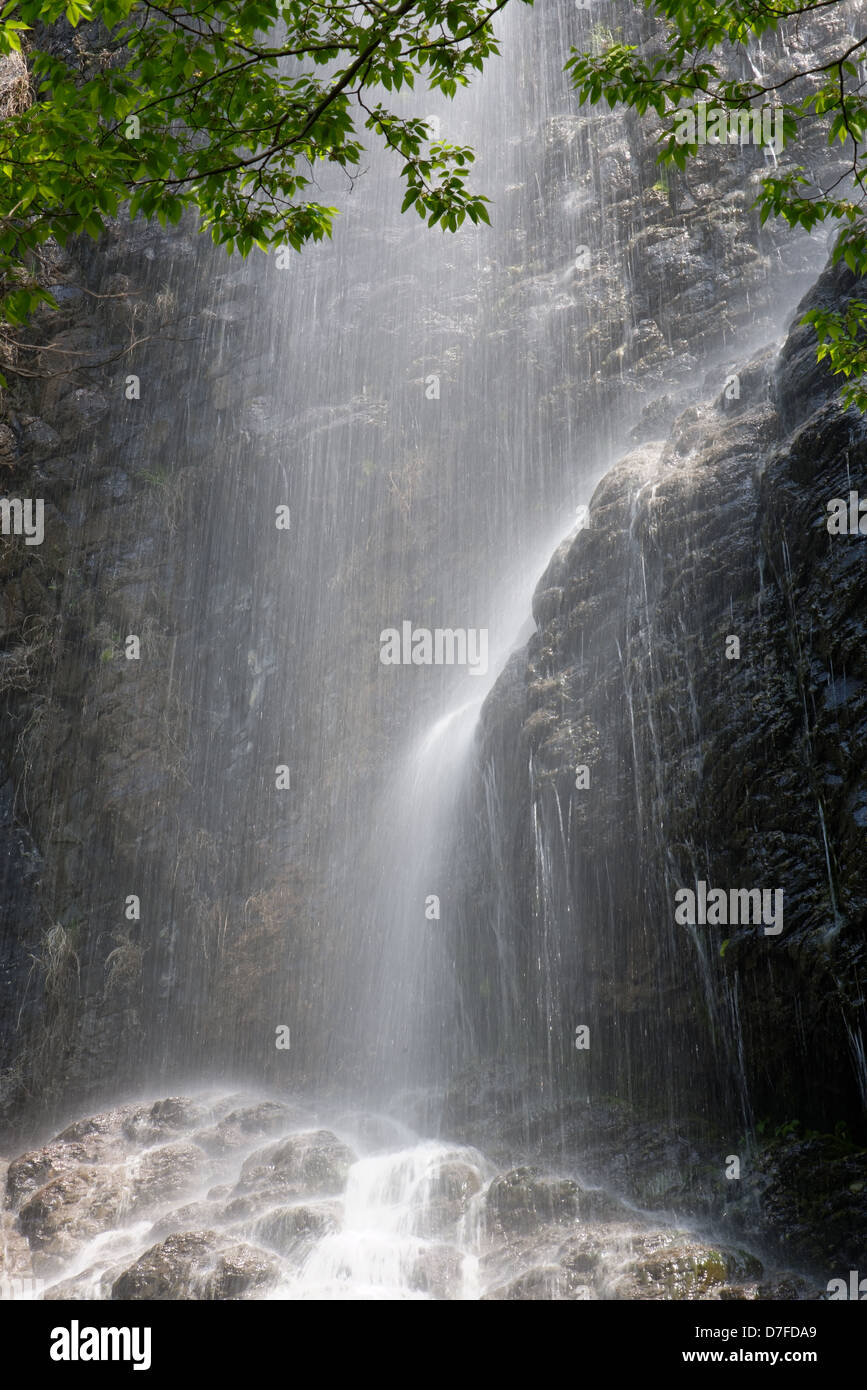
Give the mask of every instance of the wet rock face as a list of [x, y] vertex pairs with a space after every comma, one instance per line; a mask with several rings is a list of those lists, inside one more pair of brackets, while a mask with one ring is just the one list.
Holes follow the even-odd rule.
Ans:
[[249, 1146], [253, 1138], [286, 1129], [298, 1113], [297, 1109], [277, 1102], [264, 1102], [259, 1105], [243, 1107], [231, 1111], [219, 1124], [199, 1132], [196, 1141], [210, 1153], [222, 1154]]
[[636, 1259], [627, 1273], [614, 1284], [614, 1294], [617, 1298], [633, 1300], [638, 1296], [664, 1300], [701, 1299], [731, 1283], [738, 1285], [749, 1279], [756, 1280], [762, 1275], [761, 1262], [743, 1252], [709, 1248], [685, 1240], [680, 1244], [668, 1245], [660, 1249], [653, 1249], [654, 1242], [651, 1238], [646, 1243], [650, 1250], [642, 1250], [639, 1243]]
[[430, 1245], [420, 1251], [416, 1264], [410, 1276], [410, 1288], [436, 1301], [459, 1296], [464, 1258], [460, 1251], [449, 1245]]
[[220, 1249], [219, 1237], [214, 1232], [204, 1231], [171, 1236], [148, 1251], [113, 1282], [111, 1293], [112, 1300], [232, 1300], [246, 1297], [276, 1282], [279, 1272], [278, 1262], [264, 1251], [242, 1244]]
[[[254, 1233], [255, 1222], [273, 1203], [275, 1193], [305, 1195], [342, 1190], [353, 1154], [329, 1132], [303, 1132], [255, 1153], [236, 1192], [231, 1182], [209, 1186], [217, 1175], [237, 1176], [246, 1152], [256, 1149], [264, 1134], [286, 1132], [300, 1109], [275, 1101], [246, 1102], [243, 1097], [231, 1096], [215, 1101], [172, 1096], [146, 1105], [127, 1105], [82, 1118], [67, 1127], [49, 1143], [14, 1160], [5, 1170], [4, 1271], [55, 1279], [67, 1261], [80, 1255], [95, 1237], [102, 1237], [107, 1262], [59, 1283], [47, 1296], [150, 1298], [239, 1298], [276, 1278], [275, 1255], [238, 1237]], [[320, 1238], [337, 1220], [334, 1203], [276, 1210], [262, 1223], [261, 1241], [275, 1250]], [[125, 1231], [151, 1216], [150, 1245], [134, 1262], [121, 1260]]]
[[33, 1277], [32, 1254], [29, 1242], [19, 1228], [14, 1214], [3, 1210], [0, 1214], [0, 1282], [4, 1288], [15, 1285], [15, 1281], [19, 1281], [21, 1289], [25, 1288], [25, 1280], [29, 1284]]
[[147, 1106], [127, 1105], [86, 1117], [68, 1126], [49, 1144], [24, 1154], [7, 1166], [4, 1204], [14, 1216], [16, 1228], [27, 1241], [39, 1274], [52, 1273], [99, 1235], [158, 1211], [168, 1202], [177, 1202], [205, 1183], [210, 1172], [208, 1154], [191, 1137], [196, 1130], [216, 1118], [209, 1106], [174, 1096]]
[[147, 1252], [116, 1280], [112, 1287], [112, 1298], [152, 1300], [190, 1297], [193, 1273], [204, 1264], [210, 1263], [218, 1245], [217, 1233], [205, 1231], [173, 1235]]
[[339, 1212], [339, 1204], [317, 1203], [274, 1208], [257, 1221], [254, 1231], [258, 1239], [268, 1248], [287, 1255], [301, 1248], [309, 1246], [336, 1228]]
[[801, 1140], [793, 1139], [774, 1145], [763, 1156], [759, 1184], [762, 1231], [788, 1252], [818, 1268], [830, 1270], [834, 1277], [845, 1277], [849, 1268], [857, 1268], [867, 1246], [867, 1150], [857, 1150], [852, 1143], [829, 1135]]
[[[241, 928], [232, 927], [221, 973], [227, 1001], [243, 1015], [283, 1016], [274, 998], [280, 978], [261, 968], [291, 895], [249, 857], [249, 880], [240, 884], [222, 827], [202, 805], [198, 763], [204, 744], [225, 741], [221, 760], [237, 769], [255, 715], [245, 693], [233, 703], [222, 684], [204, 700], [196, 692], [205, 653], [226, 636], [241, 668], [225, 685], [247, 691], [251, 593], [247, 582], [203, 591], [188, 563], [202, 525], [201, 496], [214, 496], [215, 431], [241, 430], [246, 405], [233, 334], [256, 320], [256, 295], [226, 272], [226, 259], [206, 250], [190, 224], [171, 230], [117, 221], [98, 245], [54, 253], [50, 271], [59, 311], [39, 311], [25, 331], [27, 377], [12, 376], [3, 403], [0, 438], [4, 494], [45, 499], [45, 539], [38, 548], [4, 542], [0, 566], [0, 936], [0, 1034], [9, 1042], [0, 1097], [0, 1126], [20, 1137], [22, 1110], [33, 1124], [52, 1123], [74, 1095], [90, 1097], [133, 1082], [143, 1060], [182, 1055], [194, 1066], [190, 1038], [178, 1043], [191, 1009], [221, 1017], [214, 1030], [231, 1032], [202, 965], [216, 899], [225, 898], [223, 917], [242, 924], [255, 940], [254, 965], [235, 949]], [[158, 928], [128, 910], [127, 896], [146, 878], [151, 899], [164, 904]], [[206, 264], [207, 300], [222, 311], [209, 317], [188, 288]], [[256, 797], [246, 768], [231, 784]], [[263, 658], [256, 675], [258, 695], [273, 668]], [[128, 634], [140, 639], [139, 659], [128, 658]], [[193, 726], [189, 711], [205, 705], [209, 714]], [[240, 527], [232, 534], [239, 548], [253, 541]], [[268, 888], [280, 901], [268, 910]]]
[[188, 1142], [165, 1145], [149, 1151], [137, 1162], [135, 1174], [135, 1192], [132, 1204], [132, 1211], [147, 1210], [157, 1201], [178, 1198], [200, 1185], [208, 1170], [208, 1159], [197, 1144]]
[[137, 1144], [150, 1145], [172, 1139], [178, 1132], [187, 1131], [202, 1125], [208, 1117], [207, 1109], [183, 1098], [174, 1097], [149, 1106], [135, 1107], [123, 1123], [123, 1134]]
[[[503, 544], [498, 530], [514, 522], [499, 486], [499, 441], [524, 429], [544, 441], [533, 506], [553, 506], [578, 453], [621, 439], [635, 419], [638, 440], [654, 438], [680, 411], [700, 363], [721, 378], [742, 335], [769, 332], [780, 300], [790, 302], [820, 263], [818, 243], [780, 226], [759, 227], [751, 208], [765, 156], [751, 148], [704, 150], [689, 181], [657, 168], [653, 119], [578, 109], [561, 73], [564, 41], [587, 42], [589, 15], [566, 4], [532, 18], [524, 71], [562, 84], [549, 105], [528, 103], [515, 177], [500, 200], [490, 266], [470, 274], [477, 251], [463, 238], [452, 252], [457, 289], [432, 305], [411, 251], [390, 278], [380, 275], [375, 253], [363, 273], [323, 286], [322, 316], [345, 335], [377, 325], [367, 381], [331, 382], [337, 397], [322, 405], [314, 383], [319, 361], [296, 361], [298, 411], [290, 419], [279, 403], [271, 347], [262, 350], [264, 286], [206, 248], [190, 229], [116, 222], [96, 246], [57, 256], [48, 271], [58, 310], [36, 316], [28, 360], [40, 379], [15, 379], [0, 423], [0, 461], [10, 486], [45, 497], [50, 518], [37, 558], [6, 548], [0, 565], [0, 752], [25, 827], [0, 813], [0, 901], [9, 907], [10, 928], [0, 967], [0, 1026], [15, 1042], [15, 1070], [2, 1103], [16, 1121], [34, 1095], [52, 1116], [75, 1093], [134, 1082], [144, 1059], [169, 1062], [179, 1049], [193, 1066], [181, 1020], [195, 1013], [208, 1065], [218, 1049], [237, 1050], [237, 1034], [281, 1016], [282, 925], [290, 907], [300, 956], [340, 951], [339, 933], [320, 948], [316, 928], [302, 941], [311, 892], [276, 883], [251, 856], [239, 887], [223, 866], [233, 861], [234, 811], [221, 824], [203, 807], [201, 769], [212, 759], [232, 774], [222, 779], [219, 796], [250, 786], [251, 812], [261, 805], [246, 751], [279, 682], [274, 651], [248, 652], [251, 609], [262, 603], [259, 589], [229, 583], [227, 570], [206, 594], [186, 562], [200, 542], [204, 497], [209, 518], [234, 516], [238, 485], [260, 464], [269, 477], [274, 456], [332, 438], [345, 440], [353, 475], [393, 452], [408, 471], [410, 494], [394, 502], [385, 473], [358, 491], [353, 507], [386, 522], [377, 578], [394, 574], [396, 608], [440, 590], [442, 571], [454, 567], [462, 597], [472, 576], [464, 556], [478, 545], [479, 525], [452, 512], [453, 549], [431, 543], [441, 502], [462, 482], [428, 437], [426, 475], [412, 484], [418, 448], [394, 406], [394, 371], [442, 372], [455, 416], [479, 413], [479, 381], [511, 381], [518, 369], [525, 386], [501, 396], [482, 427], [474, 469], [489, 477], [494, 550]], [[159, 929], [123, 918], [105, 884], [148, 880], [153, 899], [168, 905]], [[795, 40], [802, 66], [816, 66], [839, 33], [836, 7], [804, 21]], [[345, 589], [363, 593], [368, 526], [346, 539]], [[357, 678], [351, 689], [353, 755], [377, 697]], [[820, 131], [808, 141], [806, 164], [830, 185], [840, 170]], [[342, 641], [363, 672], [367, 654], [360, 636], [369, 614], [348, 608]], [[258, 540], [235, 525], [238, 573], [260, 573]], [[216, 645], [230, 653], [219, 681], [198, 682]], [[623, 15], [624, 40], [652, 37], [640, 13]], [[297, 713], [298, 744], [305, 738], [312, 705], [303, 689]], [[418, 589], [399, 589], [406, 553], [414, 553]], [[127, 663], [123, 640], [140, 632], [146, 659]], [[359, 244], [379, 243], [379, 220], [355, 229]], [[769, 80], [784, 60], [771, 41], [764, 47]], [[232, 938], [219, 948], [213, 922], [230, 921]], [[299, 1034], [320, 1042], [313, 1007]], [[137, 375], [141, 397], [126, 397], [126, 374]], [[275, 857], [306, 864], [302, 845]], [[576, 266], [576, 245], [588, 249], [589, 267]], [[242, 458], [235, 477], [223, 461], [234, 452]], [[298, 1054], [280, 1058], [281, 1079]]]
[[420, 1235], [430, 1237], [453, 1235], [458, 1225], [467, 1215], [475, 1198], [482, 1186], [478, 1171], [468, 1164], [455, 1160], [447, 1160], [428, 1178], [424, 1205], [417, 1222], [416, 1229]]
[[[628, 1224], [584, 1225], [564, 1240], [563, 1231], [537, 1224], [517, 1245], [513, 1238], [506, 1247], [494, 1244], [482, 1257], [483, 1301], [546, 1301], [643, 1300], [659, 1301], [743, 1299], [762, 1297], [817, 1298], [821, 1289], [796, 1275], [777, 1275], [761, 1284], [764, 1272], [761, 1262], [753, 1255], [733, 1247], [706, 1243], [682, 1233], [633, 1222]], [[520, 1274], [502, 1282], [496, 1277], [505, 1264], [524, 1264]]]
[[[45, 1147], [16, 1159], [7, 1173], [6, 1208], [0, 1215], [0, 1277], [50, 1300], [230, 1300], [272, 1297], [483, 1299], [494, 1301], [813, 1298], [822, 1291], [808, 1275], [762, 1261], [736, 1237], [719, 1243], [666, 1224], [663, 1215], [631, 1206], [606, 1187], [531, 1164], [498, 1172], [477, 1149], [431, 1142], [408, 1148], [403, 1126], [400, 1147], [383, 1149], [377, 1118], [362, 1117], [350, 1134], [364, 1158], [328, 1129], [290, 1130], [268, 1145], [259, 1145], [261, 1125], [274, 1129], [294, 1106], [229, 1097], [219, 1099], [174, 1097], [146, 1105], [128, 1105], [81, 1119]], [[853, 1200], [864, 1168], [842, 1140], [833, 1155], [827, 1145], [789, 1141], [776, 1153], [777, 1169], [767, 1171], [765, 1226], [797, 1230], [789, 1204], [810, 1163], [842, 1161]], [[247, 1151], [233, 1147], [212, 1160], [197, 1141], [228, 1120], [234, 1128], [244, 1116], [250, 1128]], [[660, 1213], [672, 1191], [648, 1176], [647, 1188]], [[649, 1152], [635, 1133], [628, 1142], [642, 1171]], [[174, 1133], [171, 1143], [148, 1144], [156, 1129], [158, 1139]], [[685, 1167], [699, 1163], [697, 1155], [680, 1155]], [[795, 1257], [798, 1241], [792, 1240], [785, 1254]], [[815, 1198], [828, 1210], [825, 1191]]]
[[[867, 432], [860, 416], [844, 411], [805, 331], [795, 327], [779, 356], [765, 352], [738, 370], [740, 394], [685, 411], [665, 442], [630, 454], [605, 477], [592, 500], [588, 527], [559, 548], [536, 592], [537, 631], [522, 657], [514, 657], [484, 709], [479, 785], [496, 786], [504, 822], [493, 828], [478, 805], [470, 857], [495, 855], [484, 912], [468, 915], [461, 948], [495, 1035], [513, 1037], [517, 1057], [532, 1053], [516, 1024], [522, 1013], [535, 1020], [536, 1045], [549, 1044], [565, 1092], [643, 1094], [733, 1127], [719, 1154], [739, 1152], [740, 1104], [778, 1124], [794, 1119], [827, 1135], [842, 1123], [861, 1139], [865, 1018], [862, 988], [867, 881], [860, 744], [867, 722], [867, 672], [863, 620], [863, 538], [828, 534], [827, 503], [857, 487], [867, 496]], [[781, 921], [682, 925], [675, 922], [675, 894], [702, 881], [710, 888], [783, 890]], [[799, 309], [859, 292], [847, 270], [829, 270]], [[478, 916], [500, 922], [500, 956], [493, 958], [474, 926]], [[500, 975], [504, 932], [514, 965], [505, 987]], [[496, 1013], [511, 986], [518, 990], [514, 1018]], [[829, 1243], [844, 1258], [843, 1206]], [[577, 1024], [590, 1025], [590, 1046], [583, 1054], [574, 1044]]]
[[247, 1297], [276, 1283], [280, 1273], [279, 1261], [265, 1251], [245, 1244], [238, 1244], [220, 1252], [213, 1270], [209, 1273], [202, 1289], [201, 1297], [210, 1300], [223, 1300]]
[[[513, 354], [515, 338], [534, 343], [525, 370], [540, 381], [540, 431], [552, 449], [571, 444], [576, 455], [598, 446], [600, 433], [622, 448], [624, 423], [641, 443], [668, 429], [695, 391], [695, 372], [712, 372], [720, 390], [731, 360], [777, 332], [779, 306], [794, 304], [819, 272], [825, 256], [824, 242], [773, 220], [760, 228], [754, 206], [767, 167], [763, 150], [755, 146], [702, 146], [685, 173], [656, 165], [660, 121], [652, 114], [571, 107], [567, 98], [561, 111], [529, 136], [524, 181], [510, 193], [507, 218], [509, 279], [496, 290], [508, 307], [503, 352]], [[848, 30], [845, 16], [830, 9], [817, 14], [783, 47], [775, 36], [763, 47], [761, 64], [768, 81], [778, 80], [794, 64], [805, 69], [817, 67]], [[828, 146], [820, 121], [804, 130], [797, 150], [783, 150], [779, 167], [802, 160], [822, 186], [840, 176], [843, 163]], [[576, 48], [592, 46], [592, 13], [583, 9], [566, 19], [564, 7], [552, 7], [549, 16], [533, 17], [540, 27], [566, 24]], [[623, 43], [648, 42], [648, 54], [662, 37], [653, 15], [626, 11], [617, 17]], [[559, 358], [555, 343], [560, 335], [572, 345], [573, 354]], [[725, 66], [727, 55], [717, 52], [714, 60]]]
[[[81, 1170], [98, 1165], [106, 1171], [123, 1164], [138, 1131], [137, 1121], [142, 1112], [139, 1107], [125, 1106], [86, 1117], [68, 1126], [53, 1140], [42, 1148], [30, 1151], [9, 1164], [6, 1176], [6, 1205], [17, 1212], [50, 1182]], [[150, 1156], [143, 1172], [161, 1165]], [[159, 1104], [170, 1107], [179, 1103], [171, 1100]], [[137, 1141], [140, 1147], [149, 1141], [143, 1137]], [[171, 1165], [162, 1164], [166, 1176]]]
[[489, 1216], [497, 1226], [506, 1231], [532, 1230], [541, 1223], [552, 1221], [567, 1221], [575, 1218], [578, 1208], [578, 1186], [572, 1180], [548, 1180], [532, 1168], [519, 1168], [494, 1180], [486, 1195], [486, 1208]]
[[95, 1236], [117, 1225], [123, 1211], [125, 1192], [122, 1171], [107, 1171], [84, 1167], [74, 1169], [51, 1180], [37, 1191], [22, 1207], [18, 1216], [19, 1226], [34, 1253], [59, 1259], [69, 1257]]
[[288, 1195], [328, 1195], [342, 1190], [355, 1156], [349, 1148], [328, 1131], [320, 1130], [291, 1136], [252, 1154], [243, 1164], [238, 1192], [264, 1192], [275, 1198]]

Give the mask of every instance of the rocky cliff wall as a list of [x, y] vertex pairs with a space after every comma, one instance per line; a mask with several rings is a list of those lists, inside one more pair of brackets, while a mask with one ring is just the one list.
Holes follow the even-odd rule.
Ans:
[[[638, 1099], [652, 1078], [661, 1106], [737, 1117], [748, 1126], [763, 1116], [826, 1131], [840, 1124], [864, 1133], [865, 834], [863, 732], [867, 715], [863, 626], [863, 535], [829, 535], [827, 503], [864, 486], [867, 438], [862, 417], [841, 407], [835, 385], [816, 361], [811, 334], [795, 324], [780, 352], [763, 352], [739, 368], [740, 398], [719, 397], [684, 411], [667, 440], [637, 448], [608, 473], [593, 495], [588, 526], [563, 545], [540, 582], [533, 604], [539, 632], [512, 662], [485, 707], [478, 783], [488, 794], [477, 802], [475, 855], [486, 854], [491, 899], [467, 924], [468, 951], [476, 956], [476, 985], [490, 999], [489, 1037], [502, 1030], [503, 992], [491, 986], [506, 957], [519, 982], [507, 1013], [533, 1021], [530, 1055], [549, 1037], [567, 1091], [612, 1091]], [[677, 891], [703, 882], [710, 888], [782, 890], [784, 911], [772, 925], [676, 923]], [[858, 293], [847, 270], [828, 270], [798, 310]], [[593, 1044], [585, 1059], [571, 1045], [575, 1024], [590, 1024]], [[472, 936], [475, 921], [500, 923], [501, 941]]]
[[[566, 3], [540, 10], [510, 71], [522, 119], [510, 187], [501, 189], [484, 255], [463, 241], [432, 280], [408, 231], [361, 218], [336, 256], [328, 296], [275, 363], [274, 328], [286, 333], [286, 314], [269, 284], [202, 246], [189, 226], [172, 233], [119, 222], [99, 245], [54, 250], [44, 268], [61, 304], [8, 346], [0, 455], [5, 493], [46, 499], [46, 539], [40, 548], [3, 540], [0, 633], [2, 882], [3, 1104], [10, 1115], [59, 1107], [180, 1065], [230, 1066], [247, 1049], [265, 1080], [275, 1062], [265, 1043], [290, 1005], [296, 1024], [291, 1074], [304, 1076], [332, 1033], [342, 1002], [327, 995], [329, 968], [346, 941], [333, 880], [352, 869], [335, 860], [332, 808], [347, 798], [347, 767], [373, 782], [407, 728], [407, 713], [378, 685], [370, 594], [402, 613], [477, 591], [490, 603], [500, 555], [540, 531], [630, 434], [652, 441], [677, 414], [703, 372], [720, 386], [740, 349], [773, 331], [777, 305], [800, 292], [824, 257], [823, 243], [759, 225], [750, 209], [765, 156], [754, 148], [705, 150], [691, 177], [659, 178], [650, 122], [579, 109], [560, 72], [569, 44], [587, 39], [587, 17]], [[315, 521], [299, 538], [284, 588], [312, 597], [287, 674], [281, 575], [264, 552], [250, 484], [293, 452]], [[611, 536], [599, 540], [598, 621], [616, 628], [635, 555], [620, 539], [622, 499], [610, 494]], [[273, 726], [288, 728], [294, 748], [314, 750], [296, 781], [308, 791], [286, 817], [264, 784], [276, 758], [258, 736]], [[473, 422], [465, 432], [418, 423], [425, 372], [440, 371], [449, 402], [439, 418]], [[797, 41], [811, 61], [846, 27], [837, 10], [804, 27]], [[341, 595], [340, 670], [316, 635], [332, 593]], [[656, 946], [627, 944], [621, 929], [621, 961], [636, 965], [636, 1001]], [[807, 150], [819, 174], [834, 178], [841, 167], [814, 131]], [[318, 366], [337, 361], [325, 404], [311, 405]], [[619, 762], [620, 801], [636, 815], [633, 767]], [[618, 865], [624, 902], [629, 876], [638, 903], [649, 891], [637, 867]], [[523, 801], [503, 808], [504, 825], [522, 834]], [[398, 265], [395, 283], [358, 271], [363, 266]], [[302, 291], [316, 272], [303, 259], [293, 284]], [[346, 481], [325, 498], [325, 465]], [[127, 635], [142, 639], [141, 660], [126, 659]], [[124, 916], [129, 894], [143, 903], [139, 921]], [[538, 891], [531, 861], [519, 900]], [[140, 399], [127, 397], [129, 375], [139, 376]], [[642, 477], [654, 450], [629, 464]], [[627, 811], [609, 806], [614, 835]], [[56, 42], [67, 52], [71, 33], [60, 24]], [[576, 246], [589, 248], [588, 266], [576, 266]], [[501, 486], [512, 467], [521, 486]]]

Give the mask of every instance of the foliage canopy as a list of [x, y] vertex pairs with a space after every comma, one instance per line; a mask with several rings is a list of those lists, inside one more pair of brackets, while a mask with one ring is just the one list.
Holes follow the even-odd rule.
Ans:
[[[489, 221], [485, 197], [468, 189], [473, 150], [438, 139], [427, 118], [403, 114], [404, 101], [384, 97], [421, 87], [453, 98], [499, 49], [492, 22], [510, 0], [161, 0], [9, 0], [0, 11], [0, 59], [16, 80], [0, 80], [0, 317], [20, 324], [47, 294], [36, 273], [41, 245], [82, 233], [96, 238], [125, 204], [132, 214], [174, 223], [191, 207], [215, 241], [246, 256], [253, 247], [302, 246], [330, 235], [336, 210], [316, 198], [317, 171], [324, 163], [342, 169], [350, 180], [361, 172], [366, 131], [397, 154], [405, 190], [402, 209], [453, 232], [465, 221]], [[796, 160], [767, 172], [758, 201], [761, 219], [777, 216], [808, 231], [825, 222], [840, 224], [833, 255], [860, 277], [867, 274], [867, 40], [841, 26], [838, 48], [816, 66], [799, 68], [796, 61], [767, 81], [760, 75], [760, 43], [772, 35], [785, 55], [787, 38], [805, 18], [840, 7], [852, 24], [858, 17], [846, 0], [632, 0], [657, 27], [651, 44], [620, 43], [610, 32], [590, 52], [573, 49], [566, 66], [582, 102], [656, 112], [661, 124], [659, 162], [684, 168], [699, 150], [676, 135], [676, 113], [691, 103], [705, 101], [707, 111], [742, 112], [771, 101], [779, 111], [789, 149], [796, 148], [808, 122], [823, 120], [830, 145], [840, 142], [849, 163], [848, 176], [820, 189]], [[855, 298], [844, 309], [816, 309], [806, 316], [819, 337], [818, 353], [844, 381], [844, 399], [867, 411], [867, 304]]]
[[[10, 0], [0, 12], [0, 56], [23, 70], [28, 96], [0, 122], [0, 275], [6, 290], [0, 309], [9, 323], [22, 322], [47, 293], [30, 272], [41, 244], [82, 232], [96, 238], [127, 201], [132, 214], [174, 223], [193, 207], [216, 242], [245, 255], [255, 246], [290, 245], [296, 249], [330, 234], [335, 210], [314, 197], [317, 170], [324, 162], [356, 176], [364, 153], [362, 131], [371, 132], [399, 156], [405, 189], [403, 208], [453, 232], [465, 219], [487, 221], [486, 199], [467, 188], [473, 150], [437, 139], [426, 119], [400, 114], [384, 102], [384, 94], [422, 86], [452, 98], [498, 49], [491, 22], [508, 0], [190, 0]], [[57, 42], [66, 22], [68, 42]]]

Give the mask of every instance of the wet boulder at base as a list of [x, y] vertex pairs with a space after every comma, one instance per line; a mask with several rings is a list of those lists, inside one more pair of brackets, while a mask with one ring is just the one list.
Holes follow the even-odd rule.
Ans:
[[293, 1195], [301, 1197], [335, 1194], [343, 1190], [351, 1166], [357, 1160], [351, 1149], [327, 1129], [293, 1134], [251, 1154], [243, 1164], [236, 1192], [256, 1191], [272, 1193], [277, 1198]]

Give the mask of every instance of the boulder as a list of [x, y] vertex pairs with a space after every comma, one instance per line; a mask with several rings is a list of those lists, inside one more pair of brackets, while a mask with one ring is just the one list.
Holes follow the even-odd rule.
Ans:
[[203, 1184], [208, 1162], [205, 1153], [195, 1143], [179, 1142], [161, 1146], [147, 1151], [130, 1166], [131, 1210], [136, 1213], [153, 1205], [182, 1195]]
[[336, 1229], [340, 1211], [339, 1203], [307, 1203], [297, 1205], [277, 1207], [260, 1217], [253, 1228], [254, 1237], [264, 1245], [285, 1256], [307, 1248], [327, 1234]]
[[87, 1121], [75, 1126], [71, 1126], [53, 1141], [39, 1149], [27, 1152], [9, 1165], [6, 1181], [7, 1205], [15, 1211], [46, 1183], [83, 1166], [123, 1160], [124, 1147], [117, 1134], [97, 1129], [89, 1131], [84, 1127], [91, 1122]]
[[218, 1253], [214, 1270], [207, 1277], [197, 1298], [213, 1300], [234, 1300], [252, 1296], [279, 1281], [281, 1270], [279, 1261], [272, 1255], [254, 1246], [240, 1243]]
[[471, 1200], [482, 1189], [482, 1180], [477, 1169], [468, 1163], [457, 1159], [450, 1159], [443, 1162], [427, 1180], [424, 1204], [414, 1226], [419, 1234], [426, 1237], [434, 1237], [453, 1229], [467, 1213]]
[[199, 1230], [172, 1235], [148, 1250], [116, 1278], [111, 1289], [111, 1300], [138, 1300], [161, 1301], [195, 1298], [195, 1280], [202, 1267], [213, 1263], [220, 1244], [219, 1236], [213, 1230]]
[[330, 1131], [318, 1130], [295, 1134], [254, 1152], [243, 1164], [236, 1192], [256, 1190], [272, 1193], [275, 1197], [329, 1195], [343, 1191], [350, 1168], [355, 1161], [354, 1153]]
[[426, 1245], [420, 1249], [409, 1279], [410, 1287], [415, 1291], [424, 1293], [430, 1298], [436, 1300], [454, 1299], [460, 1297], [463, 1285], [463, 1272], [465, 1256], [455, 1247], [443, 1244]]
[[20, 1286], [31, 1283], [33, 1274], [30, 1247], [24, 1235], [17, 1228], [15, 1216], [10, 1212], [0, 1212], [0, 1292], [7, 1285]]
[[115, 1279], [111, 1288], [111, 1300], [230, 1300], [245, 1297], [276, 1282], [280, 1274], [280, 1263], [268, 1252], [243, 1243], [224, 1246], [214, 1230], [200, 1230], [175, 1234], [151, 1248]]
[[746, 1252], [720, 1247], [707, 1246], [685, 1239], [673, 1242], [668, 1238], [660, 1248], [647, 1249], [661, 1241], [659, 1234], [635, 1240], [636, 1257], [626, 1272], [614, 1280], [609, 1296], [619, 1299], [673, 1301], [719, 1297], [723, 1286], [731, 1284], [742, 1285], [747, 1279], [760, 1277], [762, 1271], [761, 1263]]
[[297, 1119], [297, 1109], [278, 1102], [267, 1101], [256, 1105], [234, 1109], [216, 1124], [197, 1132], [195, 1136], [196, 1142], [209, 1153], [221, 1155], [240, 1149], [249, 1148], [258, 1137], [286, 1132]]
[[495, 1226], [504, 1231], [527, 1232], [534, 1230], [540, 1223], [572, 1221], [578, 1213], [579, 1186], [574, 1180], [545, 1177], [532, 1167], [520, 1167], [494, 1179], [487, 1192], [485, 1199], [486, 1213]]
[[169, 1235], [217, 1224], [222, 1211], [221, 1203], [212, 1201], [200, 1201], [186, 1204], [167, 1212], [155, 1221], [148, 1234], [148, 1239], [155, 1242], [163, 1239]]
[[179, 1133], [191, 1130], [205, 1121], [209, 1113], [206, 1107], [191, 1099], [180, 1097], [170, 1097], [150, 1104], [134, 1107], [126, 1118], [123, 1127], [124, 1134], [132, 1142], [146, 1146], [169, 1140]]
[[21, 1208], [19, 1215], [20, 1228], [34, 1252], [57, 1259], [70, 1257], [95, 1236], [116, 1226], [127, 1209], [128, 1189], [122, 1168], [77, 1167], [50, 1180], [29, 1198]]

